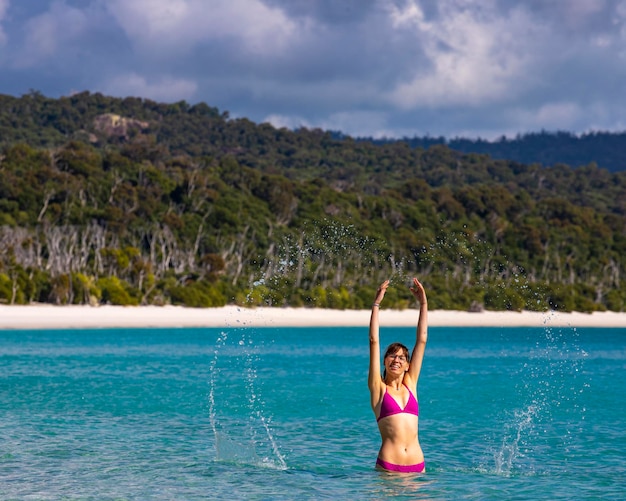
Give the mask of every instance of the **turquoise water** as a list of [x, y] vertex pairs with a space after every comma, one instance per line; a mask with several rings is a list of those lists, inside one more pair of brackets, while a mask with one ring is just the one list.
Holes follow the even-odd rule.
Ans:
[[[0, 499], [59, 500], [337, 499], [421, 499], [425, 500], [492, 499], [594, 499], [621, 500], [626, 498], [626, 329], [518, 328], [431, 328], [420, 384], [420, 437], [427, 461], [427, 474], [419, 476], [385, 474], [372, 469], [380, 441], [367, 394], [367, 327], [355, 328], [126, 329], [53, 331], [0, 331]], [[411, 344], [415, 328], [381, 328], [382, 344], [397, 340]]]

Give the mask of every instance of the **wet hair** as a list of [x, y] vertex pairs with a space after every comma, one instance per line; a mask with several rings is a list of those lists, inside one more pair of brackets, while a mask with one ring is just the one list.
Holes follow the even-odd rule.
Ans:
[[[398, 342], [394, 342], [387, 347], [383, 360], [392, 354], [395, 354], [398, 350], [402, 350], [408, 362], [410, 362], [410, 356], [409, 349], [403, 344]], [[383, 381], [386, 379], [386, 369], [384, 369], [382, 377]]]

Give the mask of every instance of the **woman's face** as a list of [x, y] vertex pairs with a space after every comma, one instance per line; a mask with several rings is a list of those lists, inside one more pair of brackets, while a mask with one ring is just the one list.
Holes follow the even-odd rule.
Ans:
[[399, 348], [397, 351], [389, 353], [385, 358], [385, 367], [388, 372], [394, 374], [400, 374], [407, 371], [409, 362], [408, 363], [407, 355], [403, 349]]

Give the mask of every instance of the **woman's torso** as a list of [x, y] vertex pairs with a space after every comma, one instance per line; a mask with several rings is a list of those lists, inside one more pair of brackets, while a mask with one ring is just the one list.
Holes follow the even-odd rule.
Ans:
[[418, 417], [419, 409], [416, 397], [404, 384], [397, 392], [388, 386], [377, 407], [374, 411], [377, 416], [382, 442], [378, 458], [388, 462], [400, 465], [416, 464], [424, 461], [423, 453], [419, 443], [418, 434]]

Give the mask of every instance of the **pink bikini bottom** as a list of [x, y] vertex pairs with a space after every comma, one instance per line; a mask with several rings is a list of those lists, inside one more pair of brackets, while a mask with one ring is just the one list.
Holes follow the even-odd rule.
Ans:
[[398, 465], [384, 461], [377, 457], [376, 465], [388, 471], [406, 473], [422, 473], [425, 469], [425, 462], [420, 463], [412, 465]]

